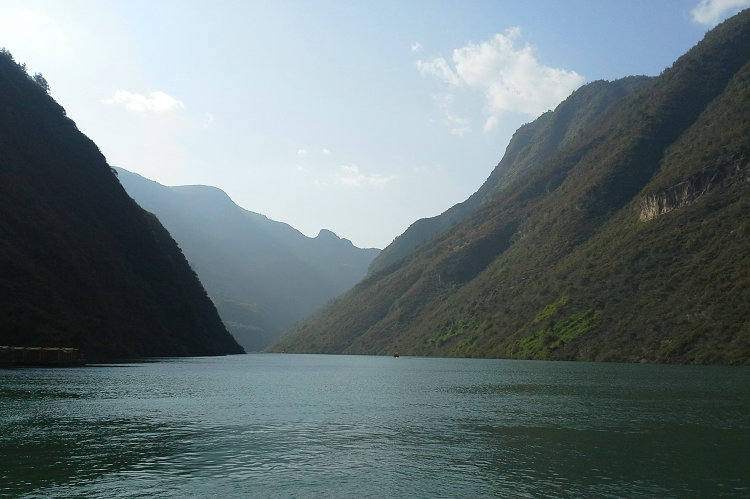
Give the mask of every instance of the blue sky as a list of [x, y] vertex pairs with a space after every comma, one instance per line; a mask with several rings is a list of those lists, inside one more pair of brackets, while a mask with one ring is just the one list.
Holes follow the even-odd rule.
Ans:
[[311, 237], [324, 227], [362, 247], [384, 247], [417, 219], [436, 215], [473, 193], [497, 165], [514, 130], [557, 104], [583, 83], [637, 74], [658, 75], [718, 22], [749, 5], [750, 0], [702, 0], [390, 1], [329, 1], [51, 0], [0, 0], [0, 43], [32, 72], [43, 72], [52, 94], [82, 131], [96, 142], [109, 162], [167, 185], [203, 184], [221, 187], [240, 206], [290, 224]]

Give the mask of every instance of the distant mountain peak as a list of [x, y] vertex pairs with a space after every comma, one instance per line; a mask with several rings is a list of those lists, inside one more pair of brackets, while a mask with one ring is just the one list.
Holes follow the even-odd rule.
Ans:
[[328, 229], [322, 229], [316, 238], [308, 237], [287, 224], [269, 219], [265, 216], [245, 209], [234, 203], [226, 193], [217, 187], [198, 185], [168, 187], [120, 169], [119, 179], [129, 194], [147, 210], [157, 215], [179, 244], [217, 306], [219, 313], [230, 331], [247, 350], [260, 350], [287, 328], [332, 298], [348, 290], [365, 275], [368, 265], [379, 251], [357, 248]]
[[332, 231], [328, 229], [321, 229], [316, 237], [316, 239], [331, 239], [340, 240], [341, 238], [336, 234]]

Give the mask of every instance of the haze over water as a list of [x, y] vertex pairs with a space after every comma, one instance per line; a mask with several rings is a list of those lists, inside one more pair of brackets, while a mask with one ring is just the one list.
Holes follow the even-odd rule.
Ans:
[[280, 497], [441, 497], [635, 496], [664, 497], [750, 495], [750, 470], [746, 460], [750, 441], [750, 368], [535, 362], [493, 360], [304, 355], [246, 355], [217, 358], [196, 358], [73, 369], [17, 369], [0, 371], [0, 495], [31, 497], [106, 496], [134, 497], [233, 496]]

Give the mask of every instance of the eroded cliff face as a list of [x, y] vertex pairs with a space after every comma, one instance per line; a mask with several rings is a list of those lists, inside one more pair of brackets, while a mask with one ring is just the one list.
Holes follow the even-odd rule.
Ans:
[[693, 203], [706, 194], [718, 188], [725, 187], [738, 183], [750, 182], [750, 158], [743, 156], [723, 166], [702, 171], [673, 186], [654, 193], [645, 195], [641, 200], [639, 217], [641, 221], [648, 221], [673, 210], [678, 209]]

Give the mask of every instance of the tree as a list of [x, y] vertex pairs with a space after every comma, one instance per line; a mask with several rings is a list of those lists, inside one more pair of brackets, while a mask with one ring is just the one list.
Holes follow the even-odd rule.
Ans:
[[35, 73], [32, 78], [32, 80], [48, 93], [50, 92], [50, 87], [47, 81], [43, 76], [42, 73]]

